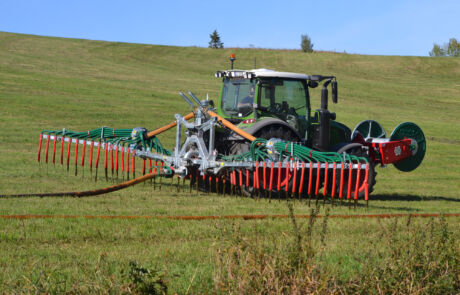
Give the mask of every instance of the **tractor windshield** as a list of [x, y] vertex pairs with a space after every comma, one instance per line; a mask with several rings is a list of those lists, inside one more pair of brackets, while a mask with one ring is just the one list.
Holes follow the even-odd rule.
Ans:
[[308, 101], [306, 98], [307, 95], [303, 81], [297, 80], [272, 79], [272, 80], [263, 81], [260, 93], [260, 105], [268, 109], [270, 113], [273, 113], [279, 116], [284, 117], [289, 114], [293, 115], [304, 116], [306, 115], [307, 105]]
[[224, 113], [231, 116], [244, 117], [248, 116], [252, 112], [253, 108], [254, 97], [255, 89], [255, 82], [248, 79], [234, 78], [236, 79], [226, 78], [224, 82], [221, 104], [221, 107]]

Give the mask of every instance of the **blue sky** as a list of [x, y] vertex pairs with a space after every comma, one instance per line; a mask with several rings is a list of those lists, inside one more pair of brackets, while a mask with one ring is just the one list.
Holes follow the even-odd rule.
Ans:
[[225, 47], [251, 47], [296, 49], [300, 48], [300, 34], [308, 34], [314, 44], [314, 49], [353, 53], [385, 55], [412, 55], [427, 56], [434, 42], [441, 44], [453, 37], [460, 40], [460, 4], [459, 0], [360, 1], [249, 1], [200, 1], [94, 0], [55, 1], [47, 0], [0, 0], [0, 31], [52, 36], [153, 44], [206, 47], [209, 41], [209, 35], [215, 28], [219, 32]]

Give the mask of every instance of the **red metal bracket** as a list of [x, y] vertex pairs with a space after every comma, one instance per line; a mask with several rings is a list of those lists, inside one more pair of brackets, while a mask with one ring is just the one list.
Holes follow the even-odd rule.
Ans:
[[411, 156], [412, 156], [412, 152], [410, 146], [413, 140], [409, 139], [401, 139], [403, 140], [385, 142], [381, 143], [372, 143], [372, 146], [380, 151], [381, 161], [382, 165], [398, 162]]

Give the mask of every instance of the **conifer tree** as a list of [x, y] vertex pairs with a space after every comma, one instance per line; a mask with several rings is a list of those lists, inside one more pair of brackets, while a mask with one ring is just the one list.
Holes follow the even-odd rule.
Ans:
[[209, 43], [209, 48], [219, 49], [223, 48], [223, 43], [222, 43], [219, 35], [217, 31], [218, 30], [214, 30], [214, 31], [210, 36], [211, 39]]

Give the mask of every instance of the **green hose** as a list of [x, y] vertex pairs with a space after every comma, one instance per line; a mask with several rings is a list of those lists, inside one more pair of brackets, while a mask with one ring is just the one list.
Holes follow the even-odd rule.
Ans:
[[136, 132], [136, 136], [132, 138], [133, 129], [115, 129], [107, 127], [103, 127], [83, 132], [77, 132], [65, 129], [61, 130], [43, 130], [41, 134], [53, 135], [82, 140], [94, 140], [98, 139], [103, 142], [124, 147], [125, 145], [128, 147], [132, 145], [137, 146], [141, 146], [146, 151], [148, 146], [151, 151], [166, 155], [172, 155], [171, 151], [164, 148], [158, 138], [154, 136], [149, 138], [146, 135], [146, 131]]

